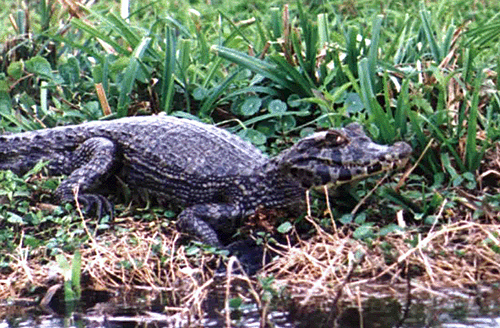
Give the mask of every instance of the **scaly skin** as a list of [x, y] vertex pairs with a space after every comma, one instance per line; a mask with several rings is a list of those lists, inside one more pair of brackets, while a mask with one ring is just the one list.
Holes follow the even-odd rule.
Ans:
[[230, 231], [239, 225], [239, 220], [251, 214], [260, 206], [275, 208], [285, 207], [302, 200], [307, 188], [355, 180], [404, 165], [411, 152], [411, 147], [402, 141], [391, 146], [376, 145], [364, 133], [358, 124], [351, 124], [344, 128], [319, 132], [303, 139], [271, 160], [254, 146], [222, 129], [194, 121], [159, 115], [93, 122], [77, 125], [0, 136], [0, 170], [11, 170], [19, 174], [25, 173], [41, 160], [47, 161], [50, 175], [68, 175], [55, 192], [58, 202], [73, 202], [75, 197], [89, 210], [93, 208], [99, 216], [107, 213], [112, 215], [113, 207], [107, 199], [96, 192], [111, 174], [116, 174], [133, 189], [145, 189], [162, 198], [173, 201], [186, 208], [178, 215], [178, 226], [183, 230], [193, 234], [207, 244], [220, 245], [216, 231]]

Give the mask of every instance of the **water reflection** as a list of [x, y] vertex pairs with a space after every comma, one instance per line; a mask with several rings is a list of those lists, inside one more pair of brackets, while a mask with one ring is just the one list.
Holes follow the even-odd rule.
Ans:
[[[48, 328], [116, 328], [139, 327], [143, 328], [180, 327], [225, 327], [225, 323], [221, 320], [217, 319], [207, 319], [198, 325], [189, 323], [185, 321], [176, 323], [164, 323], [154, 322], [150, 323], [132, 322], [127, 322], [98, 320], [67, 318], [57, 318], [51, 316], [47, 317], [39, 317], [35, 319], [20, 319], [0, 322], [0, 328], [18, 328], [25, 327]], [[441, 322], [437, 319], [435, 322], [424, 325], [420, 324], [404, 324], [401, 328], [429, 328], [433, 327], [440, 328], [500, 328], [500, 317], [494, 318], [487, 318], [483, 317], [473, 318], [472, 317], [460, 322]], [[287, 315], [281, 312], [270, 313], [270, 321], [275, 323], [274, 327], [278, 328], [280, 327], [285, 328], [316, 327], [317, 322], [306, 318], [302, 318], [302, 322], [292, 322]], [[249, 313], [237, 322], [233, 322], [232, 327], [260, 327], [260, 318], [256, 317], [254, 313]], [[394, 326], [384, 326], [384, 322], [377, 319], [371, 321], [365, 321], [363, 328], [369, 328], [378, 327], [383, 328], [396, 327]], [[362, 327], [343, 322], [334, 327], [351, 328], [358, 328]]]
[[[142, 304], [136, 307], [106, 303], [100, 304], [89, 309], [75, 308], [74, 312], [68, 313], [67, 309], [72, 307], [65, 305], [63, 309], [53, 309], [59, 314], [46, 315], [38, 308], [34, 307], [30, 310], [14, 311], [12, 307], [0, 306], [0, 328], [34, 327], [69, 328], [117, 328], [140, 327], [144, 328], [175, 327], [226, 327], [225, 314], [220, 302], [213, 300], [207, 306], [213, 305], [212, 311], [206, 311], [207, 317], [200, 320], [195, 320], [185, 313], [166, 314], [166, 311], [157, 305], [146, 307]], [[287, 328], [329, 327], [350, 328], [383, 328], [398, 327], [404, 308], [403, 303], [391, 298], [372, 298], [365, 301], [361, 311], [355, 306], [344, 306], [333, 322], [327, 322], [330, 313], [315, 311], [304, 313], [291, 309], [284, 311], [273, 310], [268, 313], [267, 320], [262, 320], [256, 304], [247, 304], [231, 313], [231, 327], [262, 327], [265, 321], [266, 327]], [[409, 328], [500, 328], [500, 308], [496, 299], [493, 303], [485, 304], [473, 299], [457, 299], [437, 300], [413, 301], [407, 316], [400, 327]]]

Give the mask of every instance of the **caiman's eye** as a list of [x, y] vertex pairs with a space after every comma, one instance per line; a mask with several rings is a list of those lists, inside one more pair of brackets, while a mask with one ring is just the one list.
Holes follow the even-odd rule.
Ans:
[[321, 141], [321, 145], [324, 147], [338, 147], [344, 145], [348, 143], [348, 141], [347, 137], [338, 131], [334, 130], [328, 130], [324, 136], [323, 140]]

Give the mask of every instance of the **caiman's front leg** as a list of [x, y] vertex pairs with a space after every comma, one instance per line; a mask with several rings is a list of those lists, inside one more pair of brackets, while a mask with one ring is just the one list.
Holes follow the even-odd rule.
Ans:
[[89, 138], [83, 143], [73, 152], [69, 163], [68, 163], [70, 174], [59, 186], [55, 192], [55, 195], [60, 202], [74, 202], [75, 192], [77, 193], [77, 199], [80, 204], [84, 206], [84, 211], [88, 212], [93, 209], [98, 218], [106, 214], [113, 215], [113, 207], [107, 198], [101, 195], [88, 192], [96, 189], [110, 173], [112, 167], [115, 161], [116, 153], [116, 146], [111, 140], [101, 137]]
[[209, 245], [222, 247], [222, 245], [216, 232], [218, 230], [232, 231], [235, 226], [235, 221], [241, 218], [243, 215], [241, 208], [237, 204], [219, 203], [212, 203], [210, 204], [198, 204], [187, 208], [179, 214], [177, 224], [179, 229], [195, 236], [204, 243]]

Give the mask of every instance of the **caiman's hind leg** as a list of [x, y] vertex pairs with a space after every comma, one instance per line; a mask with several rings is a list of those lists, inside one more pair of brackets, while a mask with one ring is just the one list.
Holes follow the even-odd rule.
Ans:
[[194, 235], [204, 243], [209, 245], [222, 247], [217, 234], [215, 230], [230, 232], [235, 229], [235, 221], [242, 217], [242, 210], [237, 204], [225, 203], [212, 203], [210, 204], [200, 204], [191, 206], [187, 208], [179, 214], [177, 224], [179, 229], [190, 234]]
[[89, 138], [83, 143], [72, 153], [70, 166], [72, 167], [70, 175], [62, 182], [55, 192], [55, 195], [60, 202], [74, 202], [76, 193], [79, 204], [84, 206], [84, 211], [87, 213], [93, 210], [98, 217], [108, 214], [113, 216], [113, 206], [108, 199], [101, 195], [88, 192], [95, 190], [109, 175], [115, 161], [116, 155], [116, 146], [111, 140], [101, 137]]

